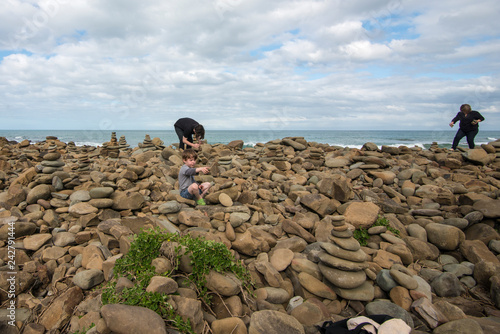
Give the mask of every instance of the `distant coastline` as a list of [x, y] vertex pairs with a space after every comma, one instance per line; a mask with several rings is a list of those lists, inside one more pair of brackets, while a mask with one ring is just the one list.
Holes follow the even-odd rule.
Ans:
[[[383, 145], [390, 146], [406, 146], [411, 147], [416, 146], [426, 149], [430, 147], [433, 142], [437, 143], [439, 147], [449, 148], [455, 132], [454, 130], [426, 131], [407, 131], [359, 130], [317, 130], [313, 131], [299, 130], [264, 130], [246, 130], [242, 131], [226, 130], [207, 130], [205, 139], [212, 144], [217, 143], [226, 144], [234, 140], [243, 140], [245, 146], [254, 146], [258, 143], [265, 143], [272, 140], [288, 137], [303, 137], [308, 141], [337, 146], [355, 148], [361, 148], [364, 143], [372, 142], [379, 146]], [[152, 138], [160, 138], [166, 146], [174, 144], [179, 140], [173, 130], [84, 130], [0, 130], [0, 137], [4, 137], [11, 141], [21, 141], [27, 139], [34, 143], [44, 141], [47, 136], [55, 136], [61, 141], [67, 143], [71, 141], [78, 146], [100, 146], [110, 140], [112, 132], [116, 132], [117, 139], [124, 135], [127, 142], [131, 147], [135, 147], [144, 140], [147, 134]], [[500, 139], [500, 131], [481, 131], [476, 138], [476, 144], [479, 145]]]

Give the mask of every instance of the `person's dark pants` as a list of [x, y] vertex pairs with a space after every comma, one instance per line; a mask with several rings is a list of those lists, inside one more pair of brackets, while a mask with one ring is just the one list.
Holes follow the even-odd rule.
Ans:
[[456, 134], [453, 141], [452, 148], [452, 149], [456, 149], [460, 141], [463, 137], [466, 137], [469, 148], [472, 149], [475, 147], [474, 140], [475, 137], [478, 133], [478, 129], [467, 132], [465, 132], [461, 129], [459, 129]]
[[183, 131], [182, 129], [178, 127], [174, 127], [177, 135], [179, 139], [179, 147], [180, 149], [184, 149], [184, 144], [182, 140], [183, 136]]
[[182, 129], [178, 127], [174, 126], [177, 135], [179, 139], [179, 149], [183, 149], [185, 148], [185, 144], [183, 142], [184, 133]]

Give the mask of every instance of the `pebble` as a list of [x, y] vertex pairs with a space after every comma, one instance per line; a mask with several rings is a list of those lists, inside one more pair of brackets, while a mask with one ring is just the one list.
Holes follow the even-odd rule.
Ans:
[[229, 197], [230, 196], [224, 193], [221, 193], [219, 196], [219, 201], [223, 206], [227, 207], [231, 207], [233, 204], [233, 203], [232, 199]]

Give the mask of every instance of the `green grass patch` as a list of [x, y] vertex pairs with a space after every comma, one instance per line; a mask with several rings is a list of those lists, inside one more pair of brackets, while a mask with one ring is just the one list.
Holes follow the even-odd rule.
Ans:
[[[154, 259], [161, 256], [160, 249], [164, 242], [172, 243], [174, 249], [171, 261], [174, 269], [161, 275], [166, 277], [185, 276], [188, 284], [192, 283], [197, 289], [199, 297], [206, 305], [210, 305], [210, 295], [206, 286], [206, 275], [212, 270], [222, 273], [230, 272], [234, 274], [242, 281], [244, 288], [250, 291], [251, 283], [250, 274], [244, 266], [236, 261], [229, 250], [223, 243], [197, 238], [193, 238], [188, 235], [182, 236], [176, 234], [166, 233], [157, 228], [142, 232], [136, 236], [131, 244], [129, 252], [124, 256], [116, 261], [114, 268], [114, 279], [107, 283], [103, 290], [102, 297], [103, 304], [121, 304], [146, 307], [156, 312], [166, 320], [169, 325], [184, 333], [193, 333], [190, 323], [182, 319], [168, 302], [168, 295], [145, 291], [153, 276], [160, 276], [153, 270], [155, 269], [151, 264]], [[190, 274], [178, 272], [180, 259], [184, 254], [189, 256], [193, 270]], [[135, 283], [133, 287], [123, 289], [121, 293], [116, 292], [116, 280], [121, 277], [126, 277]]]
[[361, 246], [367, 246], [367, 241], [369, 238], [370, 237], [367, 231], [367, 229], [363, 228], [358, 228], [360, 229], [356, 229], [353, 233], [353, 237], [358, 241]]

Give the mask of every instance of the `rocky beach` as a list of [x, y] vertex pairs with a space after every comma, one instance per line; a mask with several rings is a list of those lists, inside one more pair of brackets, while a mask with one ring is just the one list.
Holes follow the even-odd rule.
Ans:
[[[135, 289], [160, 296], [178, 318], [188, 322], [192, 333], [234, 334], [317, 333], [322, 323], [365, 315], [386, 314], [404, 321], [414, 333], [500, 333], [500, 140], [473, 149], [453, 151], [434, 145], [430, 148], [380, 146], [367, 142], [360, 150], [307, 141], [302, 137], [286, 137], [244, 148], [241, 139], [226, 144], [203, 144], [198, 151], [199, 166], [210, 166], [210, 174], [197, 176], [197, 181], [213, 183], [202, 207], [179, 196], [177, 177], [183, 162], [178, 149], [148, 135], [136, 147], [112, 132], [109, 141], [98, 147], [76, 146], [49, 135], [43, 142], [13, 142], [0, 137], [0, 333], [55, 333], [183, 333], [171, 320], [146, 307], [107, 302], [102, 292], [111, 285], [119, 293]], [[152, 230], [222, 243], [238, 263], [247, 270], [252, 282], [249, 289], [235, 274], [211, 269], [205, 278], [210, 304], [200, 299], [200, 287], [184, 284], [195, 269], [187, 251], [170, 239], [162, 242], [158, 255], [148, 265], [156, 272], [143, 288], [136, 277], [114, 275], [114, 266], [132, 252], [137, 235]], [[183, 249], [180, 264], [173, 259]]]

